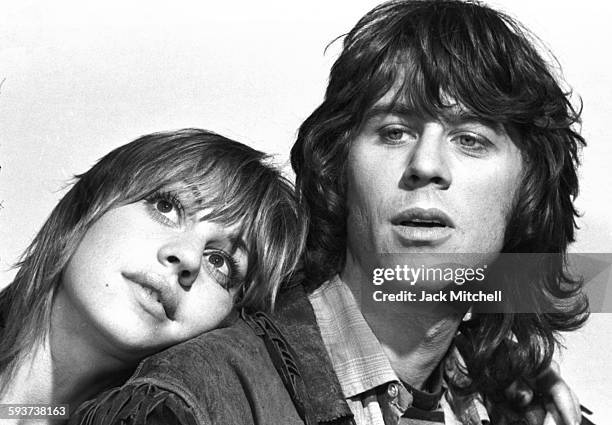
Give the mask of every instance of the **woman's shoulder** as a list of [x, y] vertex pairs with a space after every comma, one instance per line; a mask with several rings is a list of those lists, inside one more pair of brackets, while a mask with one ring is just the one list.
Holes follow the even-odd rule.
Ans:
[[[120, 388], [111, 390], [82, 405], [70, 423], [105, 424], [121, 423], [147, 424], [165, 423], [174, 424], [233, 423], [239, 424], [264, 423], [304, 423], [305, 391], [298, 371], [292, 369], [291, 356], [285, 358], [277, 353], [283, 350], [282, 339], [272, 342], [279, 337], [266, 328], [271, 325], [259, 316], [246, 316], [238, 319], [226, 327], [209, 332], [165, 350], [142, 361], [133, 376]], [[280, 342], [281, 348], [273, 347]]]
[[229, 360], [233, 362], [252, 359], [265, 356], [265, 346], [249, 326], [241, 319], [235, 319], [228, 326], [210, 331], [186, 341], [168, 348], [143, 360], [138, 367], [132, 379], [136, 379], [139, 376], [147, 374], [152, 369], [160, 371], [170, 370], [175, 373], [176, 369], [187, 370], [196, 365], [199, 369], [206, 368], [218, 369]]
[[145, 381], [181, 393], [188, 392], [197, 396], [212, 397], [222, 396], [243, 391], [241, 380], [246, 379], [253, 382], [266, 383], [278, 383], [278, 375], [264, 341], [244, 319], [238, 318], [227, 327], [216, 329], [169, 348], [143, 360], [128, 382], [136, 383]]
[[197, 414], [187, 401], [176, 393], [147, 382], [131, 382], [121, 387], [114, 388], [103, 393], [97, 397], [80, 405], [75, 412], [71, 412], [68, 425], [117, 425], [121, 424], [140, 425], [198, 425]]

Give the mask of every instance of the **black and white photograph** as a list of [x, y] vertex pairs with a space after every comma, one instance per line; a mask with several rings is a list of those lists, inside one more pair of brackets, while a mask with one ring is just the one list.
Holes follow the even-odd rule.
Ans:
[[608, 424], [611, 417], [612, 286], [612, 148], [608, 128], [612, 107], [611, 6], [600, 0], [585, 3], [518, 0], [379, 0], [288, 2], [107, 1], [103, 2], [8, 0], [0, 12], [0, 424], [168, 424], [541, 425]]

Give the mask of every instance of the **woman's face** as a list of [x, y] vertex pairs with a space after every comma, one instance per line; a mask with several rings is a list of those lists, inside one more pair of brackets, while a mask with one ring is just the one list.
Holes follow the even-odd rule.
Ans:
[[60, 288], [54, 304], [54, 315], [64, 319], [63, 323], [73, 323], [90, 344], [124, 358], [139, 358], [218, 327], [231, 311], [236, 289], [243, 280], [248, 266], [246, 244], [238, 238], [238, 224], [230, 227], [202, 219], [207, 210], [186, 211], [189, 200], [180, 198], [171, 192], [157, 194], [147, 200], [115, 208], [107, 212], [88, 229], [64, 271]]

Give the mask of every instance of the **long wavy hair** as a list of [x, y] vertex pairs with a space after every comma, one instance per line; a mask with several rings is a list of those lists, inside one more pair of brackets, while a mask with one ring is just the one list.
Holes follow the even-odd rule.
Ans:
[[[562, 88], [561, 79], [553, 72], [558, 62], [533, 35], [507, 15], [475, 2], [423, 0], [400, 0], [383, 3], [365, 15], [345, 37], [341, 54], [333, 65], [324, 101], [303, 123], [291, 152], [291, 162], [297, 176], [296, 188], [311, 219], [304, 264], [307, 282], [315, 286], [341, 271], [345, 261], [346, 245], [346, 163], [352, 140], [360, 128], [366, 112], [390, 90], [398, 90], [394, 101], [433, 118], [443, 116], [449, 107], [458, 105], [484, 120], [501, 124], [509, 131], [522, 154], [525, 170], [506, 231], [503, 253], [557, 253], [546, 257], [546, 263], [529, 276], [531, 284], [524, 284], [518, 274], [504, 282], [513, 289], [507, 314], [477, 314], [463, 329], [470, 347], [467, 365], [473, 385], [469, 387], [495, 396], [517, 377], [534, 377], [549, 364], [556, 342], [556, 332], [574, 329], [584, 323], [588, 314], [587, 300], [580, 292], [580, 282], [572, 279], [566, 271], [565, 255], [569, 243], [574, 241], [577, 212], [573, 204], [578, 191], [579, 151], [586, 143], [575, 127], [580, 123], [580, 109], [572, 105], [570, 92]], [[516, 314], [527, 299], [536, 314]], [[512, 341], [512, 355], [506, 356], [507, 342]]]
[[248, 248], [248, 267], [238, 306], [254, 310], [266, 310], [271, 308], [281, 283], [290, 279], [302, 252], [306, 233], [306, 223], [298, 209], [293, 187], [275, 168], [268, 164], [266, 155], [247, 146], [208, 131], [197, 129], [185, 129], [147, 135], [114, 150], [105, 156], [87, 172], [76, 177], [76, 182], [60, 201], [23, 255], [14, 281], [0, 293], [0, 311], [4, 319], [4, 329], [0, 326], [0, 394], [10, 379], [21, 357], [36, 346], [47, 334], [54, 295], [61, 284], [63, 270], [86, 232], [94, 222], [111, 209], [145, 199], [170, 186], [185, 189], [198, 196], [197, 202], [211, 211], [203, 218], [228, 225], [241, 223], [240, 233]]

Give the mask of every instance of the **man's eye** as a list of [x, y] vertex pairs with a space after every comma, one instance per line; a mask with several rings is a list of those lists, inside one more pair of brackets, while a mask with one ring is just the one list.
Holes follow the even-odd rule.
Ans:
[[469, 134], [461, 134], [454, 137], [453, 140], [459, 147], [464, 149], [468, 151], [475, 152], [485, 151], [490, 144], [487, 140], [481, 137]]
[[227, 289], [233, 286], [237, 267], [232, 257], [218, 251], [204, 253], [204, 264], [207, 269], [215, 280], [222, 286]]
[[399, 144], [407, 142], [412, 140], [416, 140], [416, 135], [407, 128], [394, 126], [390, 126], [382, 129], [381, 135], [385, 142], [391, 144]]
[[458, 138], [461, 145], [466, 146], [475, 146], [478, 142], [474, 137], [463, 135]]

